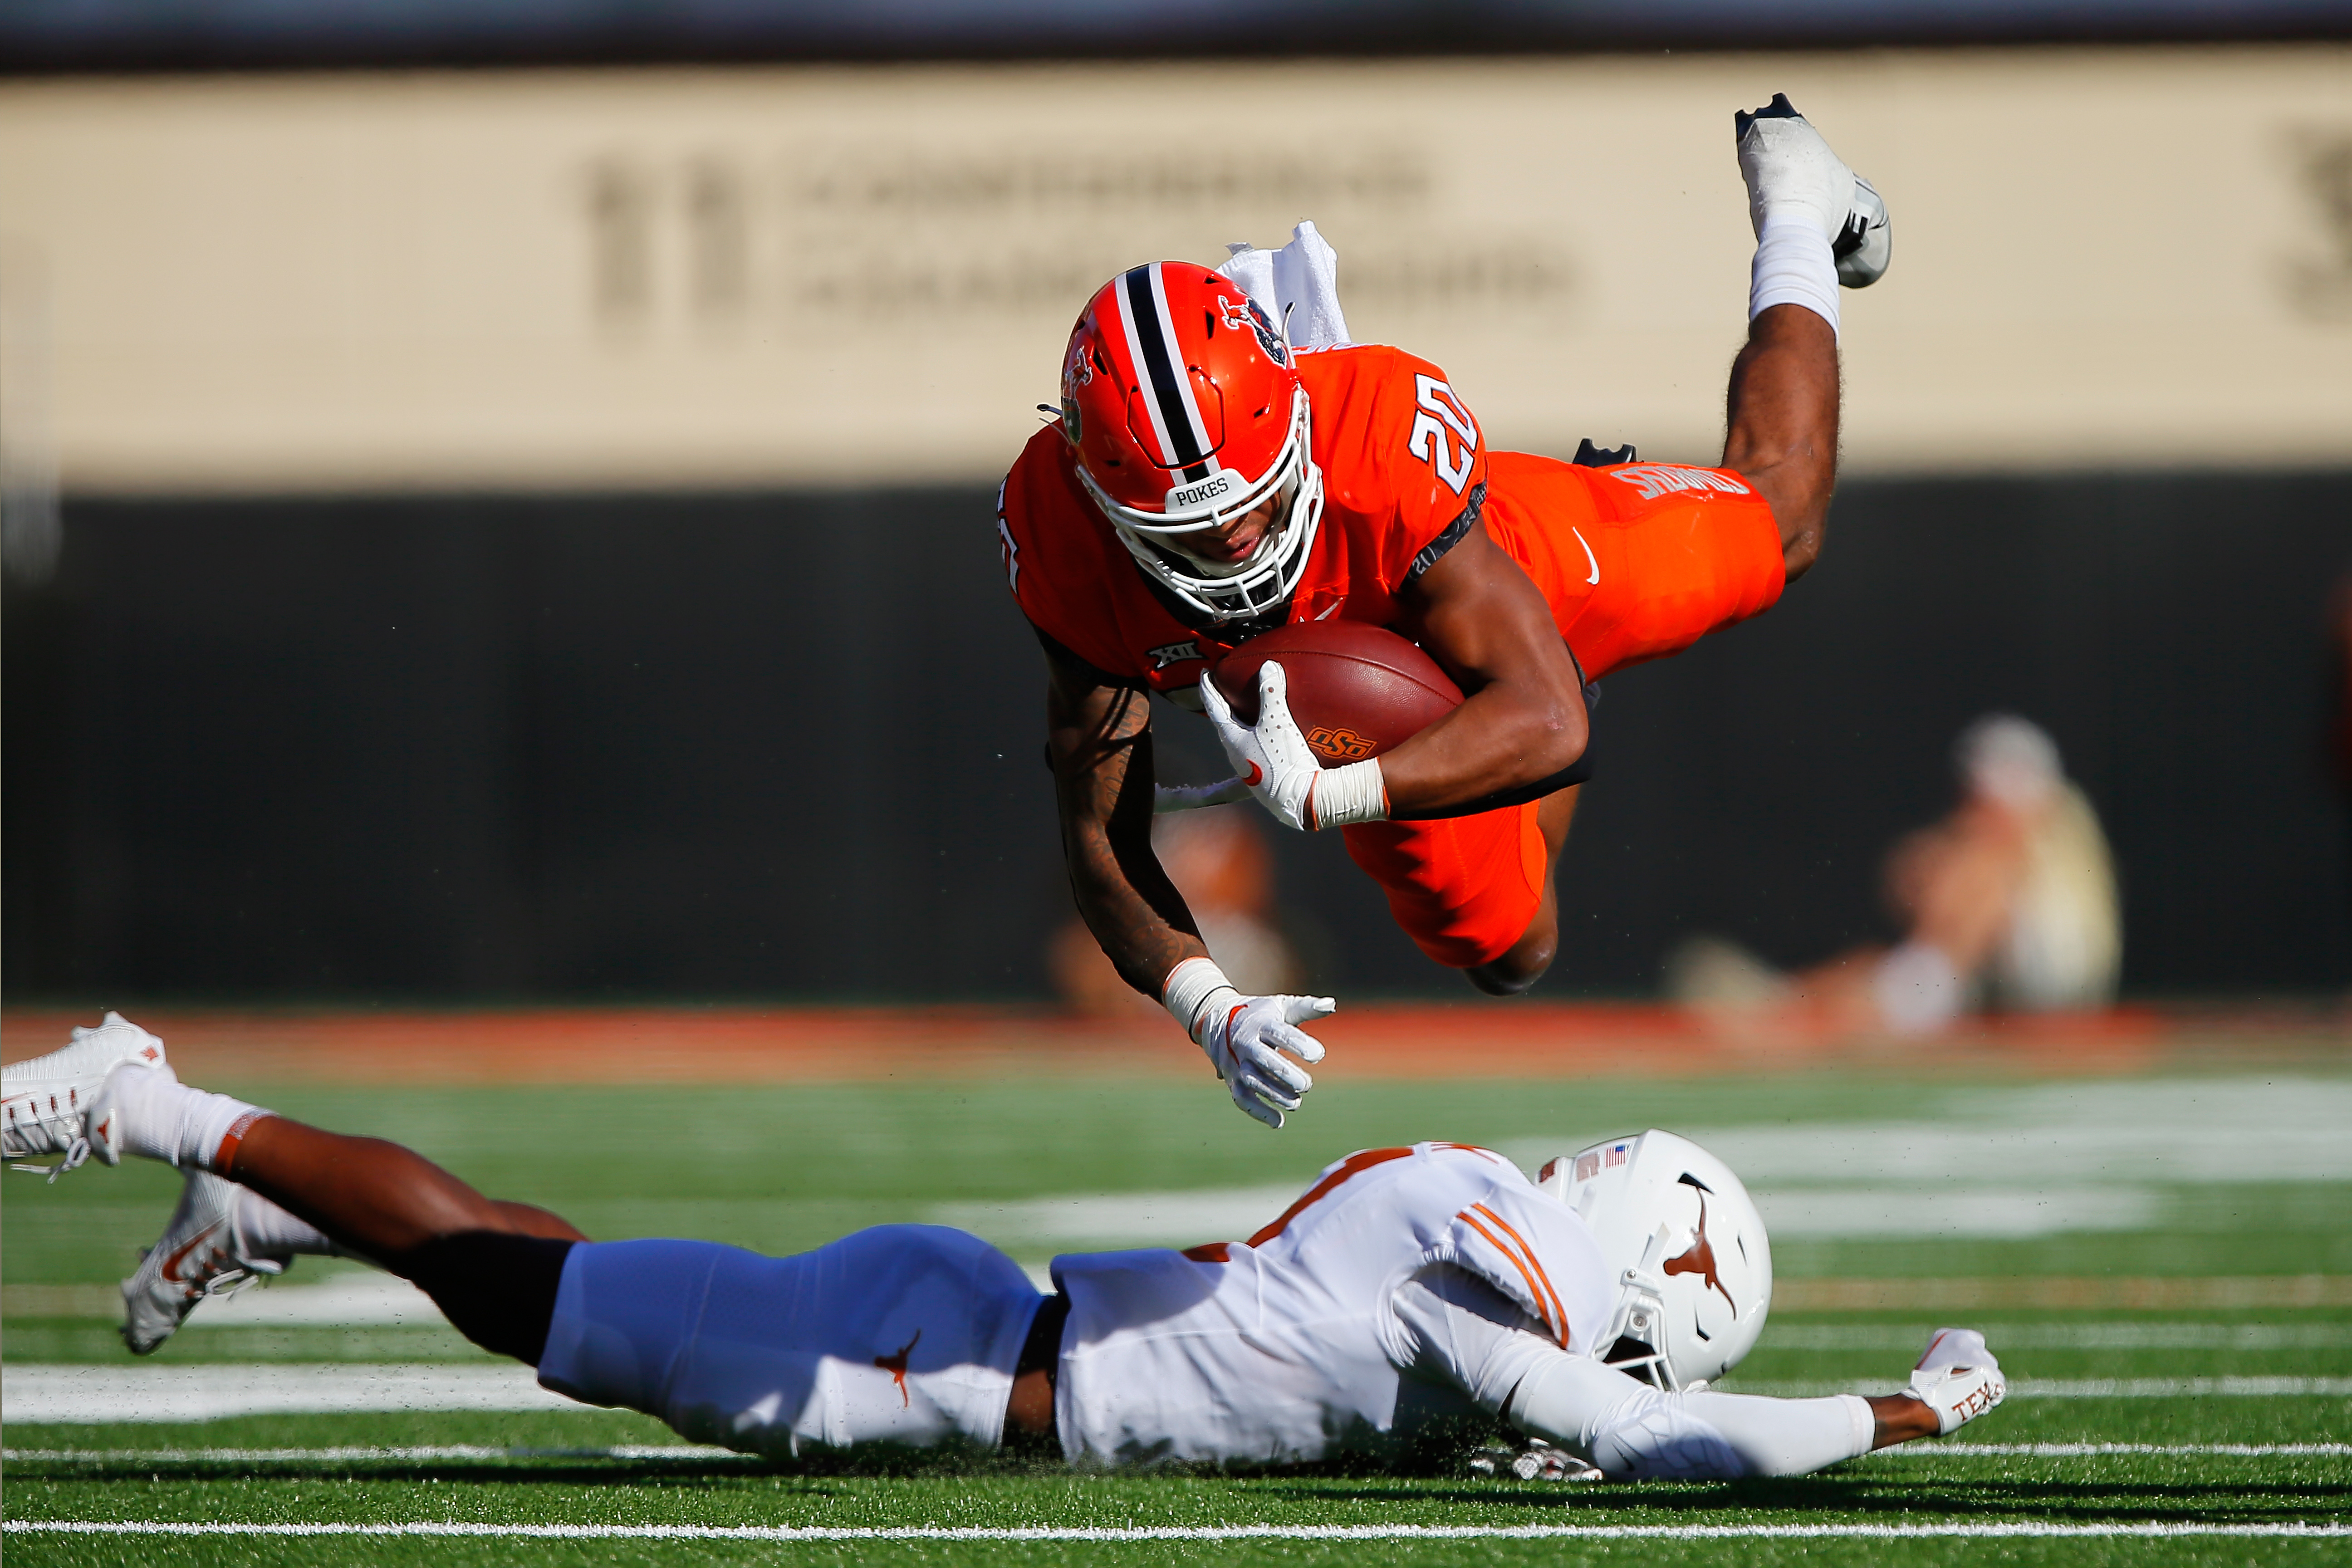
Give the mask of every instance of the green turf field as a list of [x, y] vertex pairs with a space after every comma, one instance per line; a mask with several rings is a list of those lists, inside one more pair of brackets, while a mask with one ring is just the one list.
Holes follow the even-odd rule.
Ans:
[[[408, 1141], [494, 1193], [554, 1206], [597, 1237], [689, 1234], [786, 1251], [882, 1220], [936, 1219], [981, 1230], [1029, 1265], [1079, 1247], [1245, 1235], [1329, 1160], [1361, 1146], [1447, 1137], [1502, 1147], [1520, 1158], [1654, 1123], [1698, 1135], [1743, 1171], [1772, 1221], [1784, 1303], [1831, 1279], [1895, 1293], [1868, 1310], [1777, 1310], [1735, 1386], [1766, 1393], [1899, 1384], [1937, 1311], [1922, 1291], [1967, 1289], [1979, 1304], [1948, 1316], [1985, 1328], [2014, 1381], [2010, 1403], [1950, 1442], [1895, 1450], [1801, 1481], [1714, 1486], [1561, 1487], [1454, 1475], [1076, 1477], [993, 1466], [829, 1466], [787, 1474], [743, 1458], [689, 1450], [651, 1420], [599, 1410], [420, 1408], [131, 1423], [97, 1396], [55, 1421], [57, 1381], [129, 1369], [242, 1391], [336, 1376], [436, 1387], [503, 1374], [453, 1333], [382, 1308], [306, 1307], [375, 1288], [343, 1267], [307, 1260], [258, 1299], [206, 1306], [159, 1356], [133, 1367], [110, 1334], [104, 1291], [162, 1226], [177, 1178], [157, 1167], [6, 1178], [0, 1264], [6, 1292], [5, 1553], [12, 1563], [891, 1562], [1883, 1562], [1895, 1529], [1906, 1561], [2307, 1563], [2352, 1562], [2352, 1535], [2218, 1534], [2226, 1530], [2352, 1529], [2352, 1078], [2321, 1075], [1975, 1085], [1844, 1073], [1727, 1083], [1327, 1084], [1281, 1135], [1239, 1118], [1212, 1084], [1024, 1081], [994, 1086], [418, 1091], [223, 1085], [324, 1124]], [[355, 1528], [331, 1534], [155, 1534], [155, 1523]], [[2172, 1293], [2134, 1310], [2096, 1303], [2104, 1281]], [[142, 1534], [63, 1533], [35, 1522], [122, 1523]], [[2281, 1305], [2270, 1280], [2289, 1276], [2315, 1305]], [[551, 1540], [518, 1537], [514, 1527], [586, 1527]]]

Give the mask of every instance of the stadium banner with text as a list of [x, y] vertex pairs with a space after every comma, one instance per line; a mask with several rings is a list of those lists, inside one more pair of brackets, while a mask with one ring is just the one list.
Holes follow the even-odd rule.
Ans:
[[1584, 435], [1666, 458], [1709, 458], [1718, 447], [1724, 370], [1740, 338], [1750, 240], [1730, 115], [1785, 89], [1892, 205], [1895, 265], [1882, 287], [1844, 297], [1848, 460], [1863, 471], [2341, 463], [2352, 459], [2352, 47], [2313, 47], [1243, 64], [826, 67], [659, 71], [25, 79], [0, 85], [0, 334], [16, 461], [55, 472], [69, 492], [839, 485], [983, 479], [1001, 471], [1054, 394], [1064, 333], [1089, 290], [1121, 266], [1164, 256], [1219, 261], [1228, 240], [1274, 246], [1311, 217], [1339, 252], [1341, 293], [1357, 339], [1402, 342], [1445, 365], [1501, 447], [1564, 451]]

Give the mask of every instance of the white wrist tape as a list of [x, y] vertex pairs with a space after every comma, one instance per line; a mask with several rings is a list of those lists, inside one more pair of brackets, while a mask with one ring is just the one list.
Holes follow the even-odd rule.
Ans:
[[1202, 1021], [1215, 1011], [1239, 1005], [1242, 996], [1217, 964], [1206, 958], [1193, 958], [1179, 963], [1163, 982], [1162, 1002], [1171, 1016], [1197, 1044], [1202, 1038]]
[[1823, 317], [1836, 332], [1839, 326], [1839, 289], [1833, 248], [1810, 216], [1773, 214], [1764, 220], [1751, 269], [1750, 320], [1772, 305], [1799, 304]]
[[1310, 784], [1308, 805], [1311, 828], [1319, 829], [1387, 819], [1388, 804], [1383, 775], [1378, 759], [1369, 759], [1320, 772]]

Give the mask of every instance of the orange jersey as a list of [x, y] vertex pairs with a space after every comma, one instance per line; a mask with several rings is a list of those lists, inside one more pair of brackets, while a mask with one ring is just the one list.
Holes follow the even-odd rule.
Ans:
[[1489, 534], [1533, 579], [1589, 679], [1679, 651], [1703, 636], [1759, 614], [1776, 603], [1785, 584], [1781, 541], [1769, 507], [1734, 472], [1677, 465], [1639, 463], [1591, 468], [1520, 453], [1496, 453], [1484, 521]]
[[[1402, 600], [1413, 580], [1473, 527], [1481, 525], [1537, 585], [1588, 679], [1677, 651], [1706, 634], [1769, 608], [1784, 586], [1781, 545], [1770, 508], [1734, 472], [1639, 462], [1596, 468], [1518, 453], [1487, 453], [1475, 421], [1435, 366], [1391, 347], [1360, 346], [1298, 355], [1297, 369], [1313, 407], [1313, 458], [1324, 471], [1325, 511], [1287, 615], [1292, 624], [1338, 616], [1391, 627], [1408, 618]], [[1078, 484], [1068, 443], [1050, 426], [1031, 438], [1000, 492], [1000, 548], [1010, 587], [1031, 623], [1112, 680], [1170, 693], [1192, 707], [1200, 674], [1233, 646], [1215, 625], [1198, 626], [1151, 585]], [[1495, 960], [1523, 934], [1541, 901], [1547, 857], [1533, 803], [1444, 821], [1362, 823], [1344, 829], [1351, 857], [1385, 889], [1395, 920], [1433, 961], [1458, 968]]]
[[[1287, 617], [1293, 623], [1339, 616], [1390, 627], [1406, 618], [1400, 596], [1470, 527], [1481, 523], [1539, 588], [1588, 679], [1680, 649], [1701, 635], [1769, 608], [1781, 590], [1780, 543], [1768, 508], [1735, 474], [1654, 463], [1591, 469], [1518, 453], [1487, 453], [1478, 425], [1436, 366], [1391, 347], [1359, 346], [1298, 355], [1297, 369], [1314, 410], [1313, 458], [1324, 472], [1325, 511]], [[1070, 446], [1050, 426], [1032, 437], [1000, 492], [1000, 550], [1009, 585], [1031, 623], [1109, 677], [1165, 692], [1190, 693], [1206, 666], [1234, 645], [1152, 588], [1077, 482]]]
[[[1297, 369], [1313, 409], [1313, 459], [1324, 471], [1325, 504], [1318, 532], [1288, 612], [1292, 623], [1340, 616], [1388, 626], [1402, 617], [1398, 597], [1414, 573], [1415, 558], [1466, 513], [1475, 516], [1486, 490], [1486, 458], [1476, 425], [1433, 365], [1391, 347], [1357, 347], [1298, 355]], [[1234, 644], [1181, 618], [1181, 607], [1157, 595], [1075, 478], [1073, 451], [1055, 426], [1033, 436], [1006, 479], [1000, 504], [1000, 543], [1009, 584], [1032, 624], [1109, 676], [1164, 691], [1190, 691], [1207, 665]]]

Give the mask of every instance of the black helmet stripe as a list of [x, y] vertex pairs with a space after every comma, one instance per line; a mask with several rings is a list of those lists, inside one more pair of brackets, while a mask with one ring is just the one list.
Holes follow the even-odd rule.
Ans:
[[1204, 479], [1209, 473], [1202, 420], [1192, 405], [1187, 377], [1183, 376], [1181, 353], [1159, 281], [1160, 263], [1133, 268], [1122, 279], [1131, 343], [1147, 375], [1160, 429], [1168, 443], [1168, 452], [1189, 482]]

